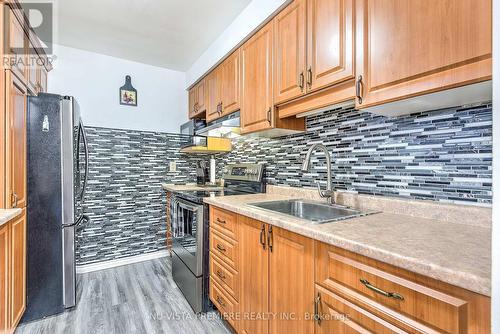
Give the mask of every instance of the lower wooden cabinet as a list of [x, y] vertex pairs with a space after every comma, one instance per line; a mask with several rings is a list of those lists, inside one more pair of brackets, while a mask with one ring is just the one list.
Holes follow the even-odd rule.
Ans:
[[[210, 297], [216, 306], [226, 318], [236, 332], [250, 334], [277, 333], [368, 333], [379, 334], [400, 333], [425, 334], [429, 333], [490, 334], [490, 298], [341, 249], [253, 219], [223, 210], [211, 207], [211, 226], [215, 231], [210, 247], [211, 253], [210, 266], [211, 280]], [[223, 255], [219, 248], [225, 249], [228, 255]]]
[[16, 218], [0, 227], [0, 264], [1, 268], [0, 275], [0, 333], [12, 333], [17, 326], [26, 308], [26, 227], [27, 229], [25, 209], [23, 209], [23, 213]]

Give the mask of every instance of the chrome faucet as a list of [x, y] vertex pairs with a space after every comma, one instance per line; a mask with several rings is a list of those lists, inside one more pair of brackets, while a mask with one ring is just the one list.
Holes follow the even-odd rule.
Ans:
[[318, 181], [317, 184], [316, 182], [319, 194], [323, 198], [327, 198], [328, 204], [334, 204], [334, 192], [332, 189], [332, 179], [331, 162], [331, 158], [329, 153], [326, 147], [322, 144], [314, 144], [308, 151], [305, 158], [304, 163], [303, 161], [302, 171], [307, 172], [310, 167], [310, 163], [312, 152], [317, 149], [321, 149], [325, 154], [327, 162], [327, 189], [324, 191], [322, 191]]

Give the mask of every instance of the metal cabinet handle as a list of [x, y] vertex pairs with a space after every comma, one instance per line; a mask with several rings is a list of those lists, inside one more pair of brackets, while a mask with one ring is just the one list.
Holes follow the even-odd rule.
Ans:
[[217, 276], [223, 280], [227, 279], [226, 278], [226, 277], [221, 271], [217, 270], [216, 272]]
[[387, 292], [370, 284], [369, 281], [368, 281], [364, 279], [360, 279], [360, 281], [364, 286], [373, 291], [384, 296], [389, 298], [393, 298], [399, 300], [404, 300], [404, 297], [401, 295], [397, 293], [391, 292]]
[[261, 230], [260, 233], [260, 243], [262, 246], [264, 251], [266, 249], [265, 232], [265, 224], [262, 224]]
[[313, 76], [312, 67], [310, 66], [307, 71], [307, 83], [310, 89], [312, 86]]
[[267, 112], [267, 120], [270, 124], [272, 122], [272, 118], [271, 113], [272, 110], [271, 107], [270, 107]]
[[220, 102], [220, 112], [218, 113], [222, 114], [223, 112], [223, 102]]
[[304, 72], [301, 72], [299, 75], [299, 86], [302, 92], [304, 89], [304, 84], [305, 80], [304, 76]]
[[223, 307], [226, 307], [226, 304], [225, 303], [220, 296], [217, 296], [216, 299], [219, 304]]
[[319, 310], [321, 301], [321, 297], [320, 293], [318, 293], [316, 299], [315, 297], [314, 306], [314, 321], [316, 321], [318, 325], [321, 325], [321, 317], [319, 313]]
[[356, 96], [358, 100], [358, 103], [361, 104], [363, 103], [362, 92], [362, 75], [360, 75], [357, 80], [356, 83]]
[[272, 253], [273, 249], [273, 231], [272, 226], [269, 226], [268, 233], [268, 243], [269, 249]]
[[16, 208], [18, 205], [18, 198], [17, 194], [13, 192], [12, 195], [12, 199], [11, 203], [13, 208]]
[[218, 250], [223, 251], [221, 252], [226, 252], [226, 249], [222, 246], [220, 244], [216, 244], [218, 245], [216, 246]]
[[226, 221], [224, 220], [219, 219], [221, 218], [217, 218], [216, 221], [217, 222], [220, 224], [226, 224]]

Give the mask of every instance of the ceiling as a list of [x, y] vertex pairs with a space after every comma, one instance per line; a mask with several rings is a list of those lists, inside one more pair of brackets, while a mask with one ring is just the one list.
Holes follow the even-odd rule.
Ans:
[[248, 4], [251, 0], [90, 0], [58, 0], [55, 7], [56, 25], [55, 42], [62, 45], [81, 49], [175, 70], [186, 71]]

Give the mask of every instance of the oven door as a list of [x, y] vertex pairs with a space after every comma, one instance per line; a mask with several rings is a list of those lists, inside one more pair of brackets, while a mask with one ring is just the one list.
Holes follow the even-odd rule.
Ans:
[[203, 236], [204, 232], [204, 206], [177, 198], [175, 198], [174, 216], [171, 221], [172, 241], [172, 249], [175, 253], [190, 270], [196, 276], [201, 276], [203, 272], [203, 258], [204, 240]]

